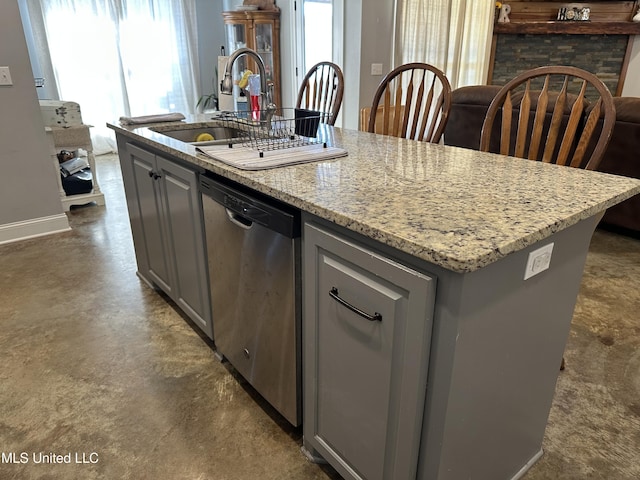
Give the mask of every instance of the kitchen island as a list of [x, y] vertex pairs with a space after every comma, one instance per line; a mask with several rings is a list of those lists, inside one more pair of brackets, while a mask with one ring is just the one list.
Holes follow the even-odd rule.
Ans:
[[[304, 223], [303, 322], [304, 441], [308, 451], [326, 458], [345, 478], [494, 479], [519, 478], [541, 454], [541, 444], [591, 235], [605, 209], [640, 192], [640, 181], [462, 149], [327, 127], [322, 133], [329, 143], [348, 150], [348, 157], [260, 171], [242, 171], [196, 153], [195, 147], [146, 128], [110, 125], [118, 135], [119, 147], [132, 144], [200, 172], [210, 172], [302, 210]], [[392, 305], [364, 331], [341, 325], [325, 333], [320, 317], [326, 313], [324, 277], [325, 266], [365, 285], [368, 292], [382, 292]], [[356, 384], [361, 380], [345, 377], [365, 373], [347, 367], [343, 375], [327, 360], [337, 352], [330, 349], [334, 334], [352, 335], [345, 340], [335, 337], [335, 344], [352, 348], [359, 339], [365, 346], [352, 352], [388, 362], [365, 384], [371, 404], [347, 405], [359, 395], [349, 391], [339, 398], [348, 413], [341, 422], [325, 389]], [[358, 410], [370, 415], [370, 423], [354, 417]], [[396, 314], [389, 323], [388, 312], [395, 309]]]

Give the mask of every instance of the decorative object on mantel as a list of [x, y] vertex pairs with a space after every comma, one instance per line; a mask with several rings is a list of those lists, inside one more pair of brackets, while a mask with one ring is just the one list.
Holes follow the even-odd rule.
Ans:
[[634, 17], [632, 19], [633, 22], [640, 23], [640, 6], [638, 6], [638, 10]]
[[509, 16], [508, 16], [511, 11], [511, 6], [507, 4], [502, 4], [500, 8], [500, 11], [498, 19], [498, 23], [509, 23], [510, 21]]
[[565, 21], [590, 21], [590, 8], [586, 7], [578, 9], [577, 7], [570, 8], [566, 7], [559, 8], [556, 20]]
[[275, 0], [244, 0], [243, 3], [244, 6], [256, 6], [260, 10], [267, 10], [271, 11], [280, 9], [275, 5]]

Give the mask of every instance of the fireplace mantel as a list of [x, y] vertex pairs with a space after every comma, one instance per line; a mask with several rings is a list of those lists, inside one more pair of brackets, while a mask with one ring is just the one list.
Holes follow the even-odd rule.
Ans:
[[621, 22], [615, 22], [565, 21], [534, 21], [532, 22], [519, 22], [495, 23], [494, 30], [494, 34], [571, 34], [594, 35], [620, 34], [625, 35], [640, 35], [640, 23], [627, 21]]

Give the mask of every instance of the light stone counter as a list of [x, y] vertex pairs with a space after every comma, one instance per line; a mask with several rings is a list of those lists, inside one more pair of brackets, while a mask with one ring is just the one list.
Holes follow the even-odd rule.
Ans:
[[[451, 147], [328, 127], [323, 132], [329, 143], [346, 149], [350, 154], [344, 158], [260, 171], [242, 171], [196, 153], [195, 147], [154, 132], [144, 126], [124, 126], [109, 124], [111, 128], [133, 140], [235, 181], [414, 256], [455, 272], [475, 271], [600, 212], [640, 192], [640, 180]], [[206, 127], [203, 116], [187, 119]]]

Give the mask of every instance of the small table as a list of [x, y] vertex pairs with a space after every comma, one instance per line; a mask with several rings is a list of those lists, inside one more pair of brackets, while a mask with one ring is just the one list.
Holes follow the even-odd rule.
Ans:
[[[53, 158], [62, 203], [64, 211], [68, 211], [72, 205], [83, 205], [93, 202], [99, 205], [105, 205], [104, 195], [101, 191], [98, 182], [92, 145], [89, 129], [92, 125], [85, 125], [81, 125], [66, 127], [45, 127], [46, 132], [50, 135], [50, 140], [53, 144], [54, 152]], [[86, 194], [66, 195], [62, 185], [59, 173], [59, 162], [57, 158], [57, 151], [64, 150], [74, 151], [80, 148], [87, 151], [87, 158], [92, 175], [92, 191]]]

